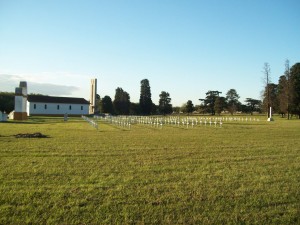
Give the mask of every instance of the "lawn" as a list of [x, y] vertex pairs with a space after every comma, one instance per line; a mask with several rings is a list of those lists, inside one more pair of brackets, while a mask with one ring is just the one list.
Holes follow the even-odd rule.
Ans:
[[[130, 129], [100, 122], [98, 131], [80, 118], [71, 118], [67, 123], [61, 118], [52, 118], [34, 117], [25, 122], [14, 122], [0, 123], [0, 224], [300, 224], [300, 120], [288, 120], [275, 117], [275, 122], [266, 122], [264, 117], [255, 122], [235, 121], [225, 122], [221, 127], [199, 125], [187, 128], [183, 126], [165, 125], [161, 129], [141, 124], [132, 124]], [[40, 132], [48, 138], [15, 138], [15, 134]]]

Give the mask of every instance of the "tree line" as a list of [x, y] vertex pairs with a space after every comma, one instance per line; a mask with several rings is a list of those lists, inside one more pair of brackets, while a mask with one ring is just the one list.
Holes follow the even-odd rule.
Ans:
[[202, 114], [220, 115], [222, 113], [229, 113], [232, 115], [238, 112], [252, 114], [255, 112], [260, 113], [264, 112], [269, 113], [269, 108], [272, 107], [272, 112], [277, 113], [282, 115], [282, 117], [287, 116], [288, 120], [293, 115], [297, 115], [300, 120], [300, 63], [296, 63], [290, 68], [288, 59], [285, 64], [285, 70], [284, 75], [280, 76], [278, 84], [270, 83], [270, 67], [268, 63], [265, 63], [263, 71], [265, 82], [265, 86], [262, 97], [262, 100], [250, 98], [245, 99], [244, 104], [239, 101], [240, 97], [236, 90], [232, 88], [226, 92], [225, 96], [221, 96], [222, 92], [215, 90], [210, 90], [206, 92], [206, 97], [203, 99], [199, 99], [201, 103], [194, 106], [193, 102], [189, 100], [180, 107], [173, 107], [171, 103], [171, 98], [169, 93], [165, 91], [160, 92], [158, 105], [154, 104], [151, 99], [151, 90], [149, 80], [145, 79], [141, 81], [141, 90], [139, 103], [131, 103], [129, 94], [118, 87], [113, 101], [108, 95], [101, 99], [99, 98], [99, 113], [121, 114], [128, 115], [128, 114], [141, 115], [160, 114], [181, 113], [191, 113], [196, 112]]
[[[107, 113], [117, 115], [151, 115], [160, 114], [164, 115], [174, 113], [181, 113], [179, 112], [188, 113], [197, 112], [205, 114], [212, 114], [210, 115], [220, 114], [222, 111], [227, 110], [232, 114], [238, 111], [245, 113], [251, 113], [255, 111], [260, 112], [261, 101], [249, 98], [246, 100], [247, 104], [243, 105], [238, 101], [239, 97], [235, 89], [230, 89], [227, 93], [225, 98], [218, 95], [222, 92], [216, 91], [207, 91], [205, 99], [199, 99], [203, 103], [195, 106], [190, 99], [180, 107], [173, 107], [171, 103], [171, 98], [169, 93], [165, 91], [160, 92], [158, 105], [153, 103], [151, 97], [151, 89], [148, 78], [141, 81], [141, 87], [139, 103], [135, 103], [131, 102], [129, 93], [118, 87], [115, 92], [114, 100], [112, 100], [110, 96], [105, 95], [102, 99], [98, 94], [96, 97], [97, 101], [96, 113]], [[0, 92], [0, 111], [10, 112], [14, 110], [14, 92]]]
[[0, 92], [0, 111], [8, 113], [14, 110], [14, 93], [12, 92]]
[[223, 92], [217, 91], [207, 91], [205, 99], [199, 99], [202, 104], [194, 106], [193, 102], [189, 100], [180, 107], [173, 107], [171, 103], [171, 98], [169, 93], [165, 91], [162, 91], [159, 96], [159, 102], [157, 106], [152, 102], [151, 95], [151, 88], [148, 79], [143, 79], [141, 82], [140, 96], [139, 103], [134, 103], [130, 102], [130, 95], [120, 87], [117, 87], [113, 101], [110, 96], [105, 96], [101, 99], [99, 95], [97, 101], [98, 113], [106, 113], [118, 115], [148, 115], [159, 114], [164, 115], [174, 113], [191, 113], [195, 112], [214, 115], [216, 114], [220, 115], [222, 112], [226, 111], [232, 114], [236, 113], [237, 111], [245, 113], [261, 112], [261, 101], [256, 99], [248, 98], [245, 100], [246, 104], [242, 104], [239, 100], [240, 97], [235, 89], [230, 89], [226, 94], [226, 98], [219, 95]]
[[[245, 99], [244, 104], [239, 101], [240, 97], [236, 90], [232, 88], [226, 92], [225, 96], [221, 96], [222, 92], [215, 90], [208, 90], [204, 99], [199, 99], [200, 104], [194, 106], [193, 102], [189, 100], [180, 107], [174, 107], [171, 103], [171, 98], [169, 93], [165, 91], [160, 92], [158, 105], [154, 104], [152, 100], [150, 83], [148, 79], [141, 80], [140, 85], [140, 98], [138, 103], [131, 102], [129, 93], [124, 90], [120, 87], [116, 88], [114, 99], [107, 95], [102, 98], [97, 94], [97, 100], [96, 113], [107, 113], [115, 115], [153, 115], [157, 114], [164, 115], [174, 113], [191, 113], [196, 112], [202, 114], [220, 115], [222, 113], [229, 113], [233, 115], [238, 112], [252, 114], [255, 112], [259, 113], [264, 112], [269, 112], [269, 108], [272, 107], [272, 111], [290, 119], [293, 115], [297, 115], [300, 120], [300, 63], [296, 63], [290, 68], [288, 59], [285, 64], [285, 70], [283, 75], [279, 79], [278, 84], [272, 83], [270, 77], [270, 67], [268, 63], [265, 63], [263, 71], [265, 80], [265, 87], [262, 96], [262, 100], [250, 98]], [[10, 92], [0, 92], [0, 111], [11, 112], [14, 108], [14, 93]]]
[[272, 107], [272, 111], [275, 113], [281, 114], [282, 117], [287, 117], [289, 120], [293, 115], [297, 115], [300, 120], [300, 63], [297, 63], [290, 67], [289, 60], [286, 60], [285, 65], [285, 69], [284, 74], [280, 76], [277, 84], [270, 81], [271, 79], [269, 74], [270, 72], [270, 66], [266, 63], [264, 68], [265, 78], [265, 87], [263, 93], [263, 98], [262, 105], [263, 111], [269, 112], [269, 108]]
[[140, 94], [140, 98], [138, 103], [132, 103], [130, 100], [130, 95], [120, 87], [117, 88], [115, 94], [113, 101], [110, 96], [105, 95], [102, 99], [98, 95], [97, 105], [98, 113], [106, 113], [118, 115], [145, 115], [164, 114], [169, 114], [173, 112], [170, 95], [167, 91], [162, 91], [160, 95], [159, 104], [155, 105], [152, 100], [150, 83], [148, 79], [144, 79], [141, 81]]

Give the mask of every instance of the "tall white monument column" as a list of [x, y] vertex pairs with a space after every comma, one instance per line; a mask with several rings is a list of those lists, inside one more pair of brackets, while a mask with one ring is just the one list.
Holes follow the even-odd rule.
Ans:
[[21, 81], [19, 87], [18, 86], [15, 90], [15, 105], [14, 120], [27, 120], [27, 84], [25, 81]]
[[90, 101], [89, 114], [94, 114], [95, 112], [96, 106], [96, 102], [97, 86], [97, 79], [95, 78], [96, 79], [92, 79], [91, 82], [91, 86]]

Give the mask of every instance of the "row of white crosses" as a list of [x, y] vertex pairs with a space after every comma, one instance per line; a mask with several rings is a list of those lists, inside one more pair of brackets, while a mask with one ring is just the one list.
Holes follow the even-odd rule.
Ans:
[[222, 119], [214, 119], [214, 122], [211, 118], [207, 118], [187, 117], [176, 117], [172, 116], [166, 117], [155, 117], [143, 116], [145, 117], [140, 117], [136, 118], [136, 122], [139, 124], [148, 125], [152, 127], [162, 128], [163, 125], [170, 126], [176, 126], [178, 127], [183, 126], [188, 128], [190, 127], [194, 127], [200, 125], [208, 126], [208, 125], [212, 126], [213, 124], [216, 128], [217, 125], [221, 127], [222, 127], [223, 121], [222, 123]]
[[131, 117], [125, 116], [107, 116], [103, 117], [99, 116], [94, 116], [95, 119], [103, 121], [113, 125], [125, 128], [131, 129], [132, 120]]
[[254, 118], [250, 117], [249, 118], [247, 117], [243, 118], [245, 117], [223, 117], [223, 120], [227, 122], [227, 121], [232, 122], [257, 122], [261, 121], [257, 118], [253, 117]]
[[100, 120], [113, 125], [118, 126], [125, 128], [131, 129], [131, 125], [134, 124], [146, 125], [154, 128], [158, 128], [162, 129], [163, 126], [173, 126], [180, 127], [193, 128], [199, 126], [222, 127], [224, 122], [233, 122], [237, 121], [238, 122], [259, 121], [259, 119], [249, 117], [202, 117], [196, 116], [198, 117], [189, 116], [185, 117], [181, 116], [182, 117], [176, 116], [166, 116], [162, 117], [158, 116], [104, 116], [94, 116], [95, 120]]
[[163, 122], [162, 118], [158, 117], [145, 116], [141, 116], [136, 118], [135, 119], [136, 123], [139, 124], [151, 126], [151, 127], [162, 128]]
[[90, 118], [82, 115], [82, 119], [84, 119], [86, 121], [92, 126], [98, 130], [98, 123]]
[[206, 126], [213, 126], [214, 124], [215, 128], [217, 125], [221, 127], [223, 123], [221, 118], [215, 119], [217, 118], [207, 118], [187, 117], [180, 117], [176, 116], [162, 117], [142, 116], [128, 116], [130, 117], [125, 117], [130, 120], [132, 124], [148, 125], [149, 126], [162, 129], [163, 125], [168, 126], [176, 126], [178, 127], [182, 126], [186, 126], [187, 128], [196, 126], [201, 125]]
[[216, 126], [222, 127], [223, 123], [221, 118], [215, 118], [217, 117], [212, 118], [202, 117], [189, 117], [185, 118], [182, 118], [182, 124], [188, 128], [189, 128], [189, 126], [193, 128], [195, 126], [211, 126], [218, 127]]

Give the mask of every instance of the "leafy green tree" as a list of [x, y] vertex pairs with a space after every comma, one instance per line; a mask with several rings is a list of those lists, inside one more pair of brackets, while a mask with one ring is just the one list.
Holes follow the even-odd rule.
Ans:
[[[284, 117], [285, 114], [288, 113], [288, 93], [287, 95], [288, 90], [286, 77], [285, 75], [281, 75], [278, 82], [278, 88], [277, 86], [278, 92], [278, 96], [277, 94], [278, 100], [278, 112]], [[289, 115], [288, 116], [289, 118]]]
[[152, 105], [151, 92], [150, 85], [148, 79], [143, 79], [141, 82], [140, 99], [139, 101], [141, 112], [144, 115], [149, 115], [151, 113], [152, 109]]
[[[263, 107], [264, 109], [269, 111], [269, 109], [271, 106], [272, 108], [272, 112], [278, 112], [279, 107], [278, 96], [278, 85], [273, 83], [270, 83], [266, 86], [263, 97]], [[268, 111], [268, 116], [269, 114], [269, 112]]]
[[240, 107], [240, 111], [243, 113], [251, 113], [250, 107], [249, 106], [245, 104], [241, 104]]
[[292, 112], [293, 114], [297, 114], [299, 119], [300, 119], [300, 63], [296, 63], [291, 67], [290, 71], [291, 85], [293, 87], [289, 87], [292, 89], [291, 92], [291, 102], [292, 108], [291, 106]]
[[201, 105], [194, 105], [194, 112], [197, 111], [195, 112], [200, 112], [200, 108], [199, 110], [200, 106]]
[[200, 103], [202, 104], [195, 106], [195, 107], [198, 112], [199, 113], [204, 114], [208, 111], [207, 110], [204, 104], [204, 103]]
[[179, 114], [180, 112], [180, 107], [179, 106], [175, 106], [173, 107], [172, 108], [172, 112]]
[[231, 114], [232, 115], [236, 112], [238, 107], [240, 104], [239, 100], [240, 96], [238, 95], [236, 90], [235, 89], [231, 89], [226, 93], [227, 109]]
[[191, 100], [188, 100], [185, 106], [186, 110], [186, 114], [187, 112], [188, 114], [193, 112], [194, 110], [194, 106]]
[[212, 115], [215, 115], [214, 105], [215, 105], [216, 98], [220, 96], [218, 95], [223, 92], [215, 91], [208, 91], [206, 94], [206, 98], [204, 99], [198, 99], [204, 102], [204, 104], [206, 111]]
[[105, 96], [102, 98], [101, 105], [101, 112], [104, 113], [108, 113], [112, 114], [114, 113], [114, 109], [113, 105], [112, 100], [109, 96]]
[[119, 115], [128, 115], [130, 111], [130, 98], [129, 94], [122, 89], [123, 88], [118, 87], [116, 90], [115, 98], [113, 102], [114, 108], [115, 113]]
[[102, 108], [101, 100], [102, 100], [99, 94], [96, 94], [96, 100], [95, 113], [97, 113], [101, 112], [101, 106]]
[[261, 105], [261, 101], [259, 100], [254, 99], [250, 98], [246, 98], [245, 103], [246, 101], [246, 105], [248, 108], [248, 110], [251, 114], [252, 116], [254, 111], [259, 112], [260, 110]]
[[214, 107], [214, 111], [219, 115], [220, 115], [222, 111], [223, 111], [226, 106], [226, 99], [223, 97], [217, 97], [215, 101]]
[[168, 92], [162, 91], [160, 95], [158, 96], [160, 97], [159, 102], [159, 107], [158, 105], [159, 111], [162, 115], [163, 113], [163, 115], [172, 113], [172, 107], [171, 100], [170, 96]]
[[187, 103], [186, 103], [182, 104], [182, 106], [180, 108], [180, 112], [185, 113], [187, 113]]
[[287, 109], [287, 119], [290, 119], [291, 103], [292, 90], [291, 81], [290, 66], [288, 58], [285, 63], [285, 71], [284, 75], [286, 80], [284, 90], [285, 88], [285, 94]]
[[152, 104], [151, 114], [155, 115], [158, 114], [159, 114], [159, 110], [158, 105], [157, 105], [153, 103]]
[[139, 103], [131, 103], [130, 106], [130, 114], [133, 115], [137, 115], [141, 114], [140, 110], [140, 106]]
[[0, 111], [4, 112], [9, 113], [14, 110], [14, 93], [10, 92], [0, 92]]

